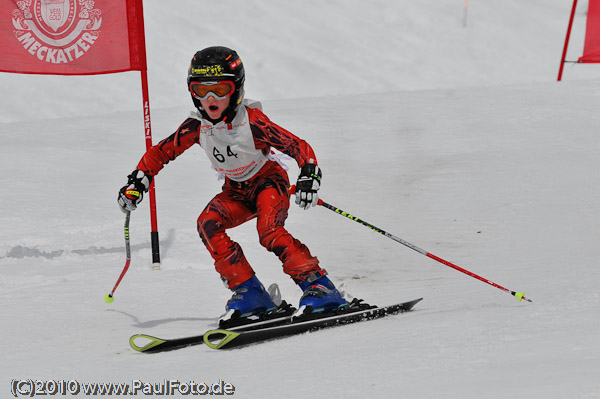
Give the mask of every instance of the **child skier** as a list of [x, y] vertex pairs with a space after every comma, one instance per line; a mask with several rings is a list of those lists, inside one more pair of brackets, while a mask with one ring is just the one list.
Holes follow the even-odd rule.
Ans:
[[123, 211], [133, 211], [141, 201], [153, 178], [168, 162], [173, 160], [194, 144], [199, 144], [210, 160], [213, 168], [226, 178], [222, 191], [211, 200], [198, 218], [197, 226], [200, 237], [213, 258], [216, 270], [233, 294], [226, 306], [227, 312], [223, 319], [259, 315], [276, 307], [245, 257], [240, 246], [227, 235], [226, 231], [256, 217], [259, 241], [266, 249], [278, 256], [283, 265], [283, 269], [303, 291], [298, 312], [319, 312], [333, 310], [347, 304], [309, 249], [285, 230], [284, 224], [288, 214], [290, 194], [287, 174], [272, 155], [271, 147], [293, 157], [300, 168], [296, 189], [296, 204], [305, 209], [317, 205], [319, 188], [322, 174], [312, 148], [308, 143], [272, 122], [261, 110], [260, 103], [244, 100], [244, 67], [236, 52], [226, 47], [210, 47], [196, 53], [189, 66], [187, 84], [196, 109], [173, 134], [148, 150], [128, 178], [128, 183], [119, 191], [118, 203]]

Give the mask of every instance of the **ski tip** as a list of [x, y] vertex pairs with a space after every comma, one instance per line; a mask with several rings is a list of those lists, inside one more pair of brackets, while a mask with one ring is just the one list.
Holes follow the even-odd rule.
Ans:
[[416, 299], [405, 303], [403, 309], [408, 311], [412, 309], [415, 305], [423, 300], [423, 297]]
[[[143, 334], [137, 334], [130, 337], [129, 341], [131, 348], [135, 350], [141, 352], [152, 351], [150, 350], [162, 344], [166, 341], [155, 337]], [[144, 343], [144, 340], [148, 340], [145, 345], [141, 346], [140, 340]], [[138, 340], [138, 344], [135, 343], [136, 340]]]

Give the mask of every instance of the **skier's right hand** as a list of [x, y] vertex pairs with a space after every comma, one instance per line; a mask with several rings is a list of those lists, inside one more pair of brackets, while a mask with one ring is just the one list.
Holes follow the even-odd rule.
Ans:
[[128, 177], [128, 183], [119, 190], [117, 201], [120, 208], [123, 212], [132, 211], [136, 209], [138, 204], [143, 200], [143, 193], [148, 191], [150, 184], [152, 180], [152, 176], [148, 176], [142, 171], [135, 169]]

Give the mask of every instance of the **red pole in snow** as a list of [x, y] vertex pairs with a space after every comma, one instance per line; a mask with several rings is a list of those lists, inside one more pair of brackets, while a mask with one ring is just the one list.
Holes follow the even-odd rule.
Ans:
[[[154, 178], [149, 187], [149, 199], [151, 222], [151, 239], [152, 257], [153, 269], [158, 270], [160, 269], [160, 259], [159, 240], [157, 222], [157, 213]], [[149, 99], [149, 94], [147, 76], [147, 70], [145, 69], [141, 71], [143, 99], [144, 117], [144, 125], [146, 145], [146, 149], [150, 149], [152, 146], [152, 138], [150, 114]]]
[[[149, 95], [146, 56], [145, 35], [143, 15], [143, 4], [142, 0], [134, 0], [141, 18], [136, 18], [130, 22], [130, 29], [134, 28], [138, 33], [141, 48], [143, 49], [143, 65], [140, 69], [141, 73], [141, 80], [143, 100], [144, 130], [146, 145], [146, 149], [152, 148], [152, 136], [150, 114]], [[157, 212], [155, 190], [155, 183], [154, 178], [149, 187], [149, 199], [151, 223], [151, 244], [153, 269], [160, 270], [160, 259], [159, 242], [157, 222]]]
[[577, 4], [577, 0], [574, 0], [572, 8], [569, 22], [566, 37], [563, 51], [557, 81], [561, 81], [564, 67], [567, 50], [571, 31]]

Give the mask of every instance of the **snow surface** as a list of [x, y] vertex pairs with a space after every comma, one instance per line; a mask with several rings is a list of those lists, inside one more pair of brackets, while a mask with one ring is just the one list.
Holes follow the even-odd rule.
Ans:
[[[230, 294], [222, 285], [195, 230], [196, 217], [220, 187], [200, 148], [192, 148], [160, 173], [157, 184], [162, 260], [161, 271], [151, 270], [148, 202], [131, 217], [132, 265], [109, 305], [103, 301], [124, 266], [123, 215], [116, 206], [116, 194], [144, 151], [138, 73], [84, 77], [62, 77], [2, 74], [0, 167], [3, 183], [0, 187], [0, 301], [2, 355], [0, 391], [7, 398], [13, 378], [77, 380], [81, 382], [158, 382], [168, 379], [213, 383], [221, 378], [235, 386], [235, 398], [295, 398], [600, 398], [599, 290], [598, 239], [600, 147], [598, 143], [600, 72], [599, 65], [567, 65], [562, 83], [555, 83], [571, 1], [549, 0], [470, 1], [466, 28], [462, 1], [249, 1], [223, 2], [200, 8], [194, 0], [171, 2], [145, 1], [153, 130], [155, 142], [171, 133], [192, 109], [184, 83], [186, 67], [194, 50], [220, 43], [237, 49], [246, 64], [248, 97], [262, 99], [267, 116], [312, 143], [324, 172], [321, 198], [422, 248], [512, 290], [523, 291], [534, 303], [519, 302], [505, 292], [458, 272], [325, 209], [291, 209], [287, 228], [310, 247], [336, 283], [353, 295], [383, 305], [424, 296], [414, 312], [378, 321], [313, 333], [221, 353], [202, 346], [151, 356], [130, 350], [127, 339], [136, 332], [170, 338], [201, 333], [214, 327]], [[231, 231], [265, 284], [278, 283], [285, 298], [295, 302], [301, 293], [281, 271], [278, 260], [259, 246], [253, 222]], [[586, 1], [579, 5], [568, 58], [574, 60], [582, 53]], [[294, 179], [298, 168], [290, 164], [290, 176]]]

